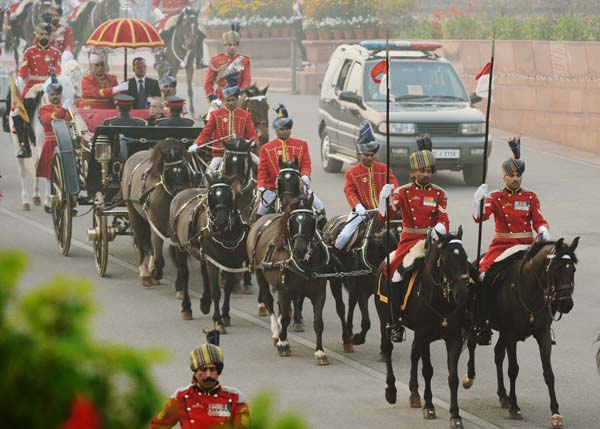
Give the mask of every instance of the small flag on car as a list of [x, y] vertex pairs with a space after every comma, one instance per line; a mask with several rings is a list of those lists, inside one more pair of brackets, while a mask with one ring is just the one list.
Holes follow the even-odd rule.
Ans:
[[489, 82], [490, 77], [491, 63], [487, 63], [484, 67], [479, 73], [476, 77], [477, 83], [475, 93], [479, 96], [483, 98], [488, 98]]

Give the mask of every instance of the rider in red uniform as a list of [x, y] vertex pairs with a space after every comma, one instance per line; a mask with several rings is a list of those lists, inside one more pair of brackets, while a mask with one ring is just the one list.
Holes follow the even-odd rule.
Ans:
[[424, 256], [424, 245], [427, 234], [431, 227], [432, 239], [436, 239], [438, 234], [446, 234], [449, 228], [449, 220], [446, 209], [447, 203], [445, 191], [441, 188], [431, 183], [432, 176], [435, 171], [435, 157], [431, 151], [431, 139], [427, 136], [418, 138], [417, 143], [419, 150], [411, 154], [410, 161], [412, 182], [394, 189], [394, 185], [386, 184], [380, 194], [379, 211], [382, 218], [386, 218], [386, 198], [390, 197], [390, 215], [393, 220], [399, 210], [402, 215], [403, 227], [398, 247], [390, 256], [390, 272], [392, 276], [391, 296], [392, 302], [392, 314], [391, 337], [394, 342], [399, 342], [403, 340], [404, 328], [402, 324], [402, 312], [399, 307], [404, 294], [406, 272], [412, 268], [416, 260]]
[[[73, 51], [75, 46], [73, 33], [69, 25], [60, 25], [60, 20], [62, 13], [62, 8], [52, 5], [48, 11], [43, 14], [43, 19], [52, 25], [52, 33], [50, 39], [50, 46], [54, 47], [60, 51], [62, 55], [62, 61], [73, 60]], [[32, 43], [37, 44], [37, 36]]]
[[[541, 235], [544, 240], [550, 240], [548, 224], [542, 214], [539, 200], [535, 192], [521, 188], [522, 176], [525, 170], [525, 162], [520, 159], [520, 139], [513, 139], [508, 142], [514, 157], [503, 162], [502, 169], [505, 186], [489, 194], [487, 184], [482, 184], [474, 194], [473, 205], [473, 217], [476, 223], [487, 220], [494, 214], [495, 226], [495, 235], [488, 250], [480, 261], [479, 266], [480, 279], [483, 283], [480, 295], [480, 318], [477, 339], [480, 345], [491, 345], [491, 331], [489, 325], [489, 315], [492, 303], [492, 282], [495, 276], [504, 267], [500, 262], [515, 252], [525, 249], [534, 242], [534, 231]], [[480, 221], [480, 203], [484, 199], [483, 217]]]
[[205, 93], [211, 103], [216, 98], [223, 100], [222, 89], [229, 84], [229, 76], [237, 74], [237, 85], [241, 91], [245, 90], [251, 83], [250, 58], [238, 54], [239, 43], [240, 37], [238, 32], [234, 31], [229, 31], [223, 35], [223, 40], [226, 52], [218, 55], [211, 58], [204, 86]]
[[114, 109], [114, 104], [113, 95], [120, 92], [124, 92], [128, 90], [128, 82], [124, 82], [119, 84], [116, 76], [105, 72], [105, 66], [104, 59], [99, 53], [91, 53], [90, 58], [91, 72], [86, 74], [82, 79], [82, 97], [78, 105], [82, 109]]

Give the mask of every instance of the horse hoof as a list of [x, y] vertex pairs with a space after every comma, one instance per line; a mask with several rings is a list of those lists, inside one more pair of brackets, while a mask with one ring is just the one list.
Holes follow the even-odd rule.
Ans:
[[192, 313], [191, 311], [183, 311], [182, 310], [181, 315], [182, 320], [193, 320]]
[[562, 416], [558, 414], [554, 414], [551, 418], [550, 422], [551, 424], [551, 428], [554, 429], [563, 429], [563, 418]]
[[461, 418], [451, 418], [450, 421], [450, 429], [460, 429], [464, 428], [464, 426]]
[[462, 385], [464, 389], [468, 389], [471, 388], [474, 382], [474, 378], [469, 378], [468, 374], [465, 374], [463, 378], [462, 379]]
[[160, 285], [160, 280], [155, 278], [150, 279], [152, 280], [152, 285], [155, 286]]
[[206, 315], [207, 313], [208, 315], [210, 311], [211, 303], [210, 299], [206, 299], [206, 300], [202, 298], [200, 301], [200, 308], [202, 313]]
[[422, 407], [421, 400], [419, 393], [418, 392], [416, 393], [411, 393], [411, 394], [409, 398], [409, 403], [411, 408], [420, 408]]
[[519, 408], [509, 409], [510, 418], [513, 420], [522, 420], [523, 418], [523, 416], [521, 411]]
[[509, 400], [507, 396], [501, 396], [499, 400], [501, 408], [506, 409], [508, 409], [510, 406]]
[[41, 206], [41, 197], [37, 196], [34, 196], [33, 198], [33, 202], [34, 206]]
[[261, 303], [258, 306], [258, 316], [264, 317], [268, 316], [268, 313], [265, 304]]
[[289, 357], [291, 354], [291, 350], [289, 344], [284, 344], [282, 345], [276, 345], [279, 355], [279, 356], [284, 357]]
[[276, 347], [277, 347], [277, 343], [279, 342], [279, 338], [277, 337], [272, 337], [273, 346]]
[[343, 349], [345, 353], [354, 353], [354, 347], [352, 343], [344, 343], [343, 345]]
[[329, 365], [329, 361], [327, 357], [328, 356], [322, 356], [318, 358], [316, 358], [316, 364], [319, 366], [325, 366]]
[[294, 323], [294, 331], [297, 332], [304, 332], [305, 330], [303, 322], [297, 322], [299, 323]]
[[355, 345], [361, 345], [365, 343], [365, 337], [357, 334], [354, 334], [352, 338], [352, 343]]
[[181, 291], [176, 291], [176, 299], [179, 300], [183, 300], [183, 292]]
[[228, 327], [232, 326], [231, 325], [231, 318], [229, 317], [224, 317], [222, 318], [223, 324], [223, 326]]
[[430, 420], [438, 418], [437, 417], [434, 408], [423, 408], [423, 413], [424, 419]]
[[216, 323], [213, 328], [213, 329], [218, 330], [221, 335], [223, 335], [227, 334], [227, 331], [224, 324], [220, 323]]
[[31, 211], [31, 207], [29, 203], [23, 203], [21, 207], [22, 211]]
[[151, 278], [152, 277], [141, 277], [141, 282], [143, 287], [151, 287], [153, 286], [153, 282]]
[[386, 387], [385, 391], [385, 395], [386, 401], [390, 404], [395, 404], [397, 400], [397, 391], [395, 387]]

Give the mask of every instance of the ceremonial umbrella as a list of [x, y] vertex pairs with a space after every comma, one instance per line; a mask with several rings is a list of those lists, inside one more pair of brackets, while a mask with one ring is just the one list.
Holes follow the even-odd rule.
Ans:
[[128, 18], [117, 18], [105, 22], [96, 29], [86, 42], [86, 46], [114, 49], [125, 48], [124, 78], [127, 79], [127, 48], [134, 49], [147, 48], [151, 49], [165, 47], [164, 42], [153, 26], [144, 20]]

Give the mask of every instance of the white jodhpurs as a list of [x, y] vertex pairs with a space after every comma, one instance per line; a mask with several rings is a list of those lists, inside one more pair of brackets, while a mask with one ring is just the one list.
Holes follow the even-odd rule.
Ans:
[[261, 195], [259, 192], [259, 206], [257, 211], [258, 215], [262, 216], [267, 214], [271, 205], [277, 196], [276, 192], [272, 190], [266, 189]]
[[352, 212], [348, 217], [346, 225], [344, 227], [337, 237], [335, 242], [335, 246], [338, 250], [342, 250], [348, 242], [361, 223], [367, 218], [362, 216], [361, 216], [354, 212]]
[[213, 157], [210, 162], [206, 172], [206, 174], [212, 177], [212, 174], [219, 169], [223, 159], [223, 157]]
[[318, 196], [311, 190], [309, 190], [308, 193], [309, 197], [311, 194], [313, 197], [313, 208], [319, 213], [323, 211], [324, 207], [324, 206], [322, 202]]

